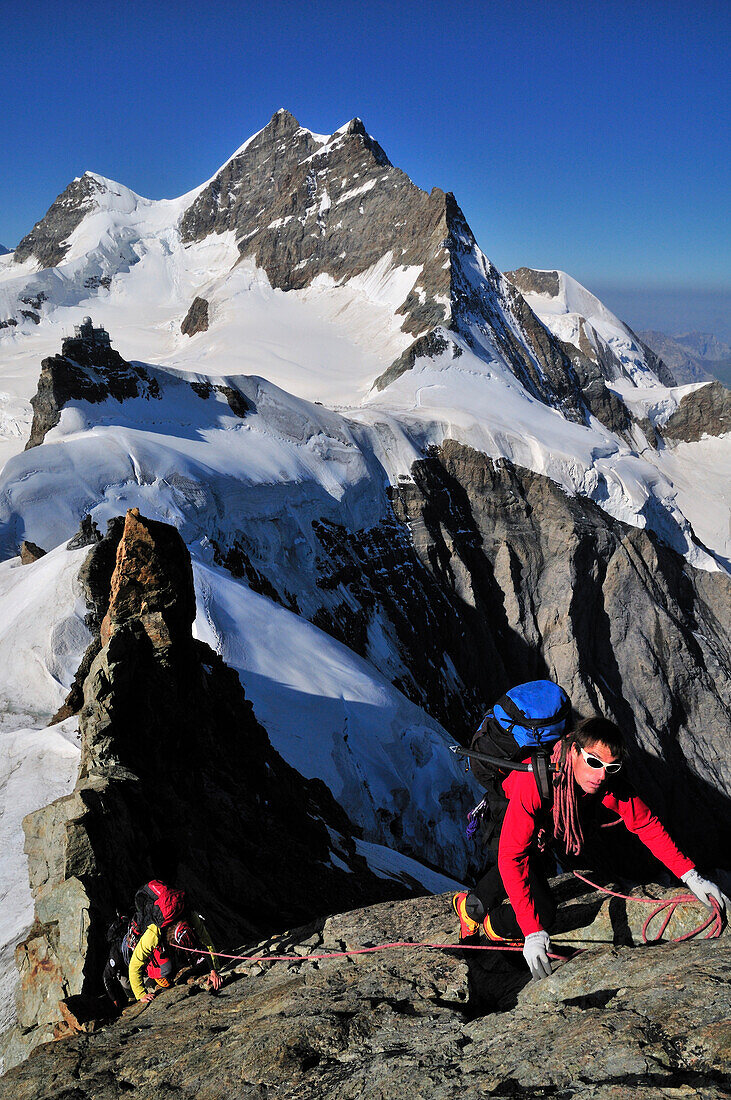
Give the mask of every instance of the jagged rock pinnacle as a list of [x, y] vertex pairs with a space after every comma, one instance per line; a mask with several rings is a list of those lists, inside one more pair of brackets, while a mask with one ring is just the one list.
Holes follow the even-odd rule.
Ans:
[[116, 566], [112, 577], [109, 608], [101, 626], [102, 644], [106, 644], [116, 629], [129, 620], [139, 620], [155, 648], [159, 649], [190, 638], [190, 629], [195, 617], [195, 600], [192, 569], [188, 552], [178, 531], [170, 525], [145, 518], [135, 507], [127, 512], [122, 538], [117, 549]]

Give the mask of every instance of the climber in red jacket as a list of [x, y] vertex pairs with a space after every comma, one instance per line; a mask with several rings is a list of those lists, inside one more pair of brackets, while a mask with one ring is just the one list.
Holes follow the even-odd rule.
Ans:
[[[582, 851], [585, 828], [600, 806], [617, 814], [632, 833], [709, 908], [714, 899], [727, 914], [731, 904], [716, 884], [701, 877], [690, 860], [675, 845], [660, 821], [620, 778], [625, 752], [623, 736], [616, 725], [601, 716], [583, 720], [557, 743], [552, 759], [556, 770], [552, 807], [542, 802], [533, 772], [511, 771], [502, 786], [508, 802], [499, 841], [497, 865], [491, 868], [472, 892], [457, 893], [452, 901], [460, 922], [460, 937], [464, 940], [474, 937], [482, 927], [490, 940], [524, 940], [523, 953], [535, 980], [551, 974], [549, 931], [557, 909], [548, 882], [548, 870], [544, 853], [547, 842], [570, 859]], [[503, 905], [506, 895], [510, 905]]]

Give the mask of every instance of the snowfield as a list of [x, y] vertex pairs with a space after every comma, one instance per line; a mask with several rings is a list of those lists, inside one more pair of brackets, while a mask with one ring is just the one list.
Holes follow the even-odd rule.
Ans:
[[0, 754], [0, 883], [0, 1034], [13, 1024], [15, 1017], [14, 998], [19, 976], [14, 964], [14, 949], [26, 935], [33, 921], [34, 910], [23, 843], [22, 819], [27, 814], [71, 792], [75, 784], [79, 765], [78, 718], [71, 718], [48, 729], [17, 729], [12, 732], [0, 734], [2, 747]]

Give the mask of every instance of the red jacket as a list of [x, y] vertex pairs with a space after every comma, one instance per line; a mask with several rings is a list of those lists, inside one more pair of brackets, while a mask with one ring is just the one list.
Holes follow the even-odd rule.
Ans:
[[[509, 802], [501, 831], [498, 853], [498, 865], [502, 880], [524, 936], [542, 929], [530, 892], [528, 880], [528, 868], [531, 849], [546, 811], [541, 812], [541, 801], [534, 775], [528, 772], [512, 771], [502, 785]], [[678, 878], [694, 867], [694, 863], [680, 852], [659, 820], [639, 797], [629, 795], [621, 797], [608, 789], [601, 798], [601, 804], [621, 817], [629, 831], [637, 835], [644, 845]], [[584, 795], [585, 800], [593, 797]]]

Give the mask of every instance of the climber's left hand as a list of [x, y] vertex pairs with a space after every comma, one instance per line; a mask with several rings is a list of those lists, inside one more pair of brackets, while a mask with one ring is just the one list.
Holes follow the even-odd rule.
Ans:
[[713, 908], [713, 899], [717, 902], [723, 914], [728, 917], [731, 906], [731, 902], [716, 884], [702, 877], [695, 869], [691, 869], [682, 876], [682, 880], [701, 903], [708, 908]]

